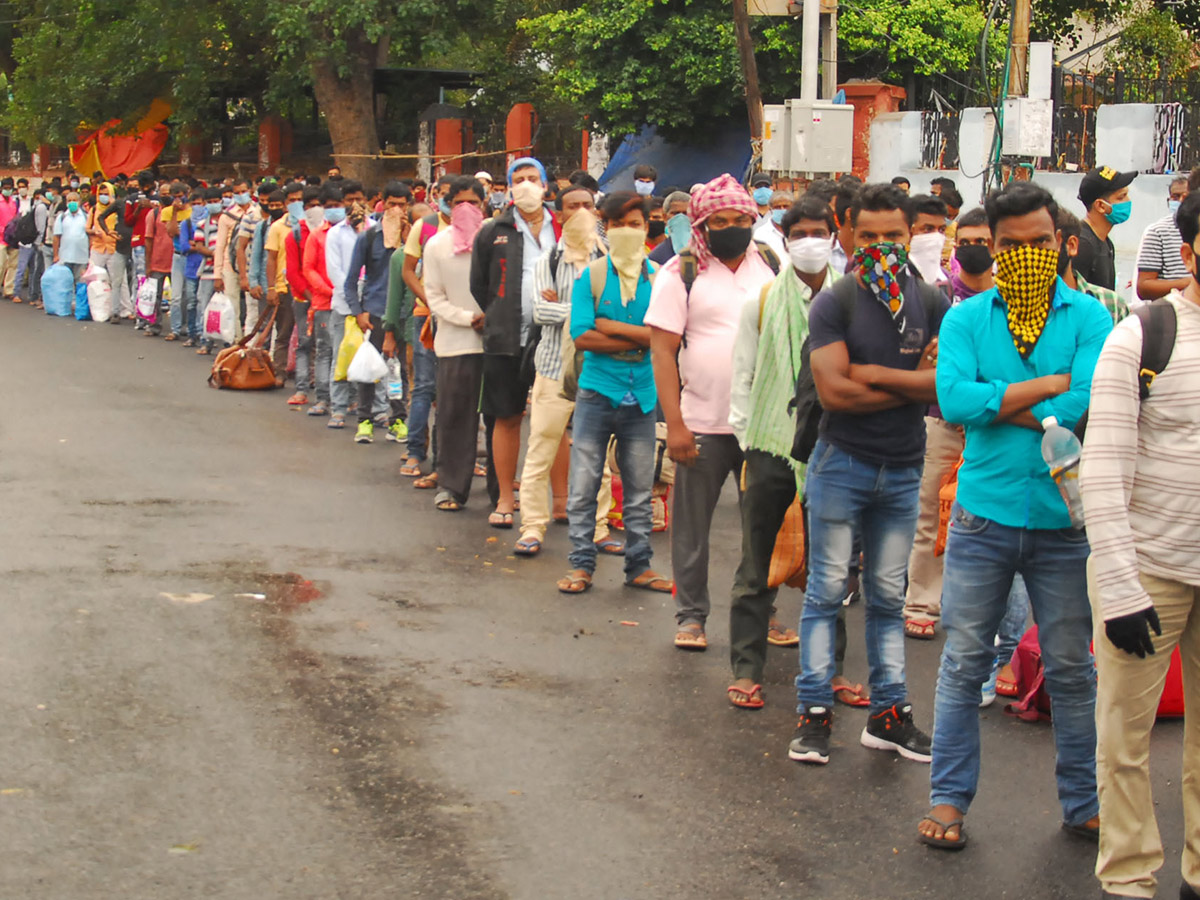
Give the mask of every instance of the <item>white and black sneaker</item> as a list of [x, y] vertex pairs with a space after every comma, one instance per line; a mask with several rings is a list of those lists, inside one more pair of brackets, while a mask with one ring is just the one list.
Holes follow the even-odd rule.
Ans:
[[790, 759], [801, 762], [824, 765], [829, 762], [829, 753], [832, 713], [828, 708], [817, 706], [810, 706], [799, 721], [795, 735], [789, 746], [788, 755]]
[[906, 759], [926, 763], [931, 763], [931, 738], [915, 726], [912, 717], [912, 705], [907, 703], [889, 708], [880, 713], [870, 716], [861, 736], [861, 744], [868, 748], [896, 752]]

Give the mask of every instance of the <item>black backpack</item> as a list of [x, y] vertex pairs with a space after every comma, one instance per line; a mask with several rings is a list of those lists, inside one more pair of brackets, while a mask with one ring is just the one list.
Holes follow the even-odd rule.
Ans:
[[[698, 262], [696, 257], [690, 249], [686, 249], [679, 254], [680, 263], [679, 270], [681, 279], [685, 288], [685, 304], [690, 302], [690, 292], [698, 276]], [[780, 270], [780, 261], [778, 256], [768, 244], [755, 240], [754, 243], [760, 255], [770, 268], [774, 275], [778, 275]], [[687, 347], [686, 333], [681, 336], [681, 346]]]
[[[801, 366], [797, 379], [796, 391], [791, 405], [796, 415], [796, 430], [791, 454], [798, 462], [807, 463], [818, 438], [823, 410], [820, 403], [810, 365], [810, 338], [806, 336], [801, 352]], [[858, 282], [852, 273], [838, 279], [831, 288], [832, 294], [839, 305], [847, 328], [853, 320], [857, 297]], [[939, 304], [946, 299], [940, 288], [915, 278], [927, 323], [931, 323]]]
[[38, 239], [38, 231], [34, 216], [34, 211], [35, 205], [31, 205], [30, 210], [18, 218], [14, 227], [14, 235], [16, 239], [20, 244], [31, 245]]
[[[1150, 395], [1150, 389], [1155, 378], [1164, 371], [1172, 355], [1177, 333], [1177, 317], [1175, 307], [1165, 298], [1161, 298], [1135, 308], [1131, 311], [1140, 321], [1143, 333], [1139, 367], [1139, 402], [1144, 403]], [[1085, 439], [1089, 412], [1085, 411], [1075, 427], [1074, 432], [1081, 442]]]

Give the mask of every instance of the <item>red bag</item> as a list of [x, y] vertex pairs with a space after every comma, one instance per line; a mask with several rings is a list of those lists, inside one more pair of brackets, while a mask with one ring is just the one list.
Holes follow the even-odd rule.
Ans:
[[[1018, 699], [1005, 707], [1007, 712], [1026, 721], [1036, 721], [1050, 718], [1050, 699], [1044, 684], [1044, 672], [1036, 624], [1028, 630], [1021, 640], [1011, 662], [1018, 687]], [[1181, 655], [1177, 646], [1172, 655], [1163, 692], [1156, 715], [1157, 718], [1178, 718], [1184, 716], [1184, 702]]]

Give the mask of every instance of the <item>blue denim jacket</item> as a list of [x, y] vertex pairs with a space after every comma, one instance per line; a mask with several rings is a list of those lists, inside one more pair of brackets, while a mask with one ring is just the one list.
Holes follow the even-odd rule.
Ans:
[[1006, 306], [995, 288], [963, 301], [945, 316], [939, 336], [937, 371], [937, 400], [946, 421], [965, 425], [964, 462], [958, 477], [958, 503], [969, 512], [1010, 527], [1034, 529], [1070, 528], [1070, 516], [1040, 454], [1042, 432], [995, 420], [1008, 385], [1047, 375], [1071, 373], [1070, 391], [1032, 406], [1030, 411], [1039, 421], [1053, 415], [1064, 427], [1073, 428], [1088, 407], [1093, 370], [1113, 322], [1102, 303], [1069, 287], [1059, 278], [1046, 326], [1029, 358], [1020, 358], [1007, 325]]

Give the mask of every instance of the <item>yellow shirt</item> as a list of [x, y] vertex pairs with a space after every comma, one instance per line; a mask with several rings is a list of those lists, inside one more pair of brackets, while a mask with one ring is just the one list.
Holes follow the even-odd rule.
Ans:
[[[421, 260], [423, 253], [423, 244], [421, 236], [425, 229], [423, 221], [419, 220], [412, 227], [404, 248], [405, 255]], [[439, 213], [437, 232], [439, 233], [450, 226]]]
[[288, 223], [288, 217], [284, 215], [269, 226], [265, 241], [265, 250], [276, 254], [276, 269], [275, 290], [280, 294], [288, 293], [289, 288], [286, 276], [286, 261], [285, 240], [292, 227]]

